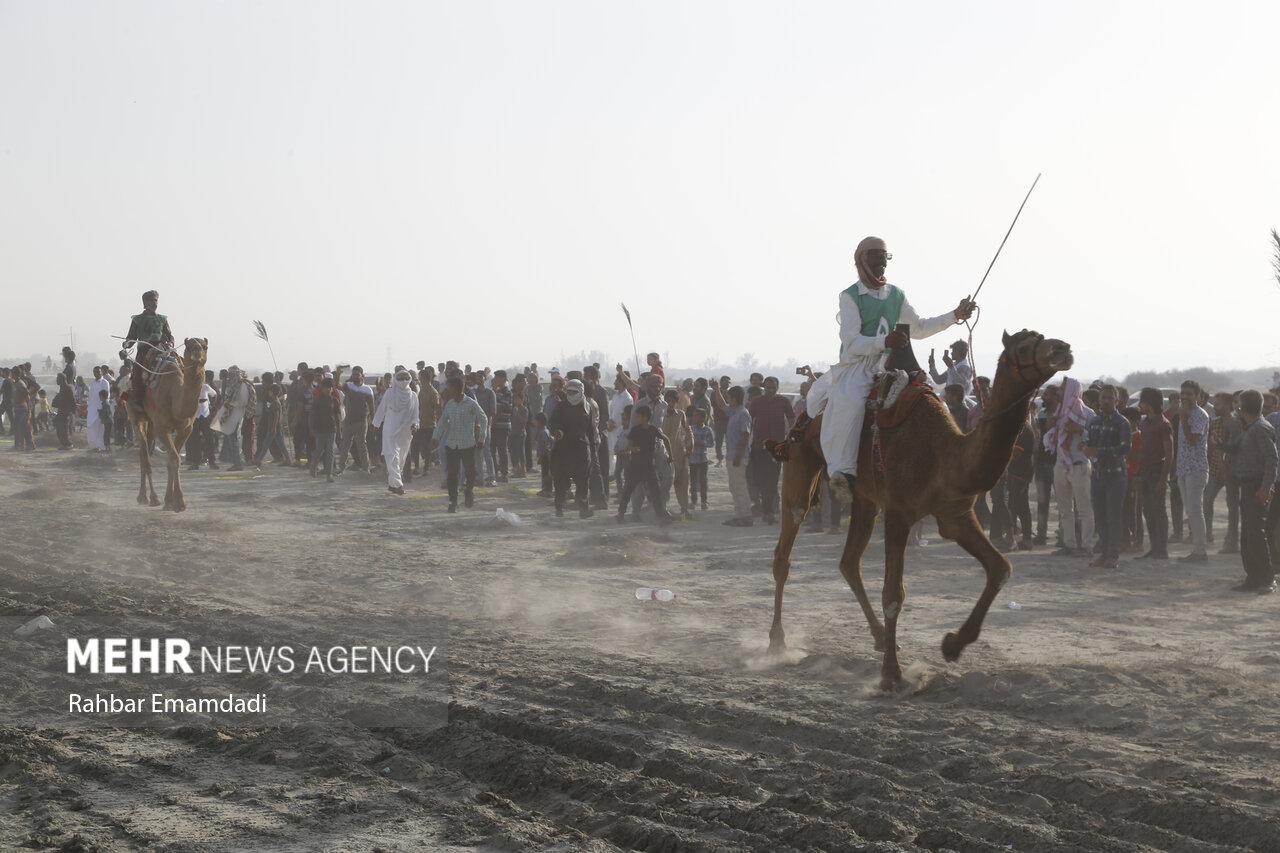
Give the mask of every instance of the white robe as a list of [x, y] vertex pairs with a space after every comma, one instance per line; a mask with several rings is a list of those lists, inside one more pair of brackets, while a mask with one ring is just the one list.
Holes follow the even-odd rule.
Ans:
[[227, 398], [223, 401], [223, 407], [219, 415], [219, 429], [225, 436], [234, 436], [238, 435], [241, 423], [245, 415], [248, 402], [249, 393], [246, 381], [241, 381], [236, 388], [228, 392]]
[[93, 380], [89, 386], [89, 392], [87, 400], [86, 435], [88, 444], [91, 449], [105, 449], [105, 429], [99, 418], [99, 413], [102, 403], [100, 396], [100, 391], [110, 389], [110, 382], [105, 377]]
[[[883, 320], [875, 336], [863, 336], [861, 315], [855, 298], [842, 291], [839, 300], [841, 360], [813, 384], [806, 400], [809, 416], [824, 415], [820, 439], [829, 474], [833, 477], [844, 472], [856, 474], [860, 439], [865, 417], [867, 397], [873, 384], [873, 376], [880, 369], [885, 357], [884, 340], [892, 330]], [[929, 337], [958, 323], [953, 311], [923, 320], [904, 295], [898, 323], [909, 324], [912, 340]], [[859, 282], [858, 291], [882, 300], [888, 297], [890, 289], [887, 284], [876, 290], [869, 289]]]
[[408, 388], [402, 393], [397, 389], [393, 388], [386, 391], [379, 402], [373, 420], [373, 425], [382, 429], [382, 449], [388, 476], [388, 485], [394, 488], [403, 486], [402, 471], [412, 439], [413, 428], [420, 423], [418, 394]]
[[630, 392], [624, 391], [616, 391], [610, 402], [607, 418], [614, 423], [613, 429], [607, 431], [608, 447], [612, 448], [617, 444], [618, 438], [623, 431], [622, 423], [623, 417], [623, 412], [627, 406], [634, 405]]

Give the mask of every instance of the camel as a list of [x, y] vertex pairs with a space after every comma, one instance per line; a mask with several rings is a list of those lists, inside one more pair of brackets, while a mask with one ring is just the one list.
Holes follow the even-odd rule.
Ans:
[[[859, 450], [858, 472], [848, 534], [839, 567], [865, 614], [878, 651], [883, 651], [880, 686], [883, 691], [903, 686], [896, 644], [897, 621], [905, 598], [904, 579], [905, 550], [910, 529], [921, 518], [933, 514], [941, 536], [954, 540], [982, 563], [987, 580], [975, 607], [958, 632], [948, 632], [941, 643], [944, 659], [955, 662], [965, 647], [977, 638], [991, 602], [1012, 573], [1011, 562], [988, 540], [973, 511], [976, 496], [994, 487], [1010, 462], [1015, 442], [1023, 427], [1031, 399], [1042, 383], [1074, 362], [1069, 344], [1025, 330], [1011, 336], [1006, 332], [986, 414], [972, 433], [963, 434], [944, 405], [933, 395], [924, 395], [899, 425], [879, 430], [883, 476], [877, 470], [870, 434], [872, 417], [868, 416]], [[770, 653], [777, 654], [786, 648], [781, 616], [783, 590], [790, 572], [790, 555], [803, 515], [816, 499], [820, 474], [825, 465], [819, 442], [819, 414], [800, 441], [789, 446], [790, 459], [783, 465], [781, 531], [774, 553], [775, 607], [770, 634]], [[885, 578], [882, 596], [883, 626], [868, 599], [861, 572], [861, 560], [880, 510], [885, 510]]]
[[168, 479], [163, 507], [167, 510], [182, 511], [186, 508], [179, 477], [181, 451], [192, 430], [204, 381], [204, 371], [207, 355], [207, 339], [187, 338], [184, 342], [184, 353], [173, 366], [157, 368], [161, 374], [155, 387], [147, 389], [142, 408], [131, 400], [127, 408], [138, 437], [141, 482], [137, 502], [141, 504], [160, 505], [152, 481], [151, 451], [157, 439], [166, 450]]

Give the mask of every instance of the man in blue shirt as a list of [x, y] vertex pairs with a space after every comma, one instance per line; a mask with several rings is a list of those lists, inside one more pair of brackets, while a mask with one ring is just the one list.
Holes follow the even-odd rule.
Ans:
[[[1127, 470], [1126, 457], [1132, 447], [1132, 431], [1128, 420], [1116, 411], [1117, 392], [1113, 385], [1104, 385], [1099, 392], [1099, 414], [1087, 424], [1085, 453], [1092, 461], [1091, 496], [1101, 547], [1101, 555], [1090, 564], [1095, 567], [1117, 568], [1123, 525], [1122, 511], [1127, 484]], [[1090, 546], [1087, 541], [1081, 544], [1086, 548]]]

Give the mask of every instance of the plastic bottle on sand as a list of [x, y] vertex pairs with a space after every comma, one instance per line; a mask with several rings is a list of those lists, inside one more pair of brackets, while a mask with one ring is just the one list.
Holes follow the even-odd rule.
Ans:
[[642, 600], [671, 601], [676, 598], [676, 594], [670, 590], [655, 588], [641, 587], [636, 589], [635, 594], [637, 599]]

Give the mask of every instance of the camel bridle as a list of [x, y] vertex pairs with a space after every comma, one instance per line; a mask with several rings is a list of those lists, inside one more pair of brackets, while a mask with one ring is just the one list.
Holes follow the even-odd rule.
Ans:
[[[1033, 383], [1025, 392], [1021, 394], [999, 412], [984, 414], [980, 421], [987, 421], [996, 419], [1012, 411], [1020, 405], [1027, 406], [1043, 384], [1053, 374], [1044, 372], [1033, 356], [1031, 362], [1023, 363], [1012, 359], [1003, 353], [997, 363], [1008, 366], [1014, 373], [1025, 381]], [[1037, 338], [1031, 350], [1033, 354], [1038, 350], [1039, 345], [1046, 340], [1045, 336], [1032, 330], [1029, 334]], [[1035, 369], [1039, 377], [1033, 379], [1025, 375], [1025, 371]]]
[[[1024, 363], [1015, 361], [1006, 355], [1002, 355], [998, 361], [1002, 364], [1006, 364], [1019, 376], [1029, 382], [1034, 382], [1037, 389], [1052, 375], [1045, 373], [1034, 357], [1034, 353], [1038, 350], [1039, 345], [1046, 340], [1045, 336], [1035, 331], [1028, 333], [1036, 338], [1035, 343], [1032, 349], [1033, 356], [1031, 361]], [[1022, 372], [1029, 369], [1035, 369], [1039, 376], [1035, 379], [1025, 376]]]

